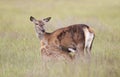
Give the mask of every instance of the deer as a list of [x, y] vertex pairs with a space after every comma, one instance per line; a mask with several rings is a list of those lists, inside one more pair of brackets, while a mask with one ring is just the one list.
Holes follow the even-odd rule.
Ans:
[[[91, 27], [84, 24], [74, 24], [66, 27], [60, 28], [50, 33], [48, 32], [46, 32], [45, 28], [44, 28], [47, 22], [48, 23], [51, 19], [51, 17], [43, 18], [45, 19], [38, 20], [32, 16], [30, 16], [30, 21], [34, 23], [35, 27], [35, 30], [37, 35], [40, 40], [40, 46], [41, 56], [43, 60], [50, 60], [54, 59], [57, 60], [61, 59], [66, 60], [73, 60], [80, 57], [84, 57], [85, 53], [86, 50], [86, 54], [90, 56], [91, 55], [91, 51], [94, 38], [95, 38], [95, 34], [93, 29]], [[71, 53], [73, 54], [75, 55], [71, 55]]]

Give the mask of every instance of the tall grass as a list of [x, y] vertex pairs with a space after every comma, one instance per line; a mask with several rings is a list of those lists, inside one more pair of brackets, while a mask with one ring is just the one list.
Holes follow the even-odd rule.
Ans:
[[[114, 0], [23, 0], [25, 1], [17, 0], [1, 0], [0, 3], [0, 77], [120, 77], [120, 33], [120, 4], [119, 6], [120, 2], [119, 0], [112, 1]], [[70, 25], [70, 24], [83, 23], [91, 26], [95, 29], [96, 37], [94, 41], [92, 52], [92, 57], [90, 62], [84, 61], [78, 61], [70, 63], [68, 62], [49, 62], [44, 64], [41, 60], [40, 57], [40, 52], [39, 47], [40, 49], [39, 39], [37, 39], [34, 31], [34, 27], [33, 24], [28, 20], [31, 15], [36, 17], [37, 18], [41, 19], [45, 17], [50, 16], [52, 17], [52, 19], [46, 26], [47, 32], [51, 32], [58, 28]]]

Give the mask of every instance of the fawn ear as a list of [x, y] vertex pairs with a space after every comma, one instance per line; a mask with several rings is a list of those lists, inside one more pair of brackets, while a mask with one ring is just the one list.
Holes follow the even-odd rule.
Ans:
[[50, 17], [46, 17], [48, 18], [44, 18], [43, 21], [47, 22], [52, 18]]
[[30, 16], [30, 21], [33, 22], [37, 20], [33, 17], [31, 16]]

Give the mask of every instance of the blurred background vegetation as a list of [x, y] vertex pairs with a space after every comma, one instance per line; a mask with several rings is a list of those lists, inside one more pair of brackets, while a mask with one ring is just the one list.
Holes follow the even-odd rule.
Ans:
[[[0, 0], [0, 77], [120, 77], [120, 0]], [[46, 31], [51, 32], [59, 28], [70, 25], [71, 24], [81, 23], [89, 25], [93, 27], [95, 31], [96, 35], [96, 37], [94, 41], [92, 52], [92, 58], [90, 63], [82, 62], [73, 63], [55, 62], [46, 63], [48, 64], [45, 66], [43, 66], [40, 58], [40, 52], [39, 47], [40, 49], [39, 39], [37, 38], [35, 33], [33, 24], [29, 21], [29, 16], [33, 16], [37, 18], [37, 19], [41, 19], [50, 16], [52, 17], [52, 19], [46, 26]]]

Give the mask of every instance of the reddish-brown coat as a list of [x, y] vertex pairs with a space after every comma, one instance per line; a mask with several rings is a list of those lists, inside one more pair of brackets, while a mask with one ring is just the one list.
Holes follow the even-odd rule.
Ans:
[[[40, 47], [42, 59], [47, 60], [62, 60], [60, 59], [64, 60], [62, 59], [67, 60], [65, 59], [70, 60], [72, 60], [82, 56], [84, 56], [85, 42], [85, 35], [84, 28], [88, 29], [89, 32], [94, 34], [94, 31], [88, 26], [84, 24], [77, 24], [62, 28], [58, 29], [51, 33], [49, 33], [45, 32], [45, 29], [43, 27], [45, 23], [44, 22], [47, 22], [52, 18], [50, 17], [49, 17], [45, 19], [41, 20], [37, 20], [33, 17], [30, 17], [30, 19], [35, 25], [36, 32], [38, 36], [40, 39], [40, 45], [41, 43]], [[71, 48], [76, 51], [74, 56], [72, 55], [71, 57], [71, 51], [68, 50], [68, 48]], [[41, 21], [45, 21], [43, 22]]]

